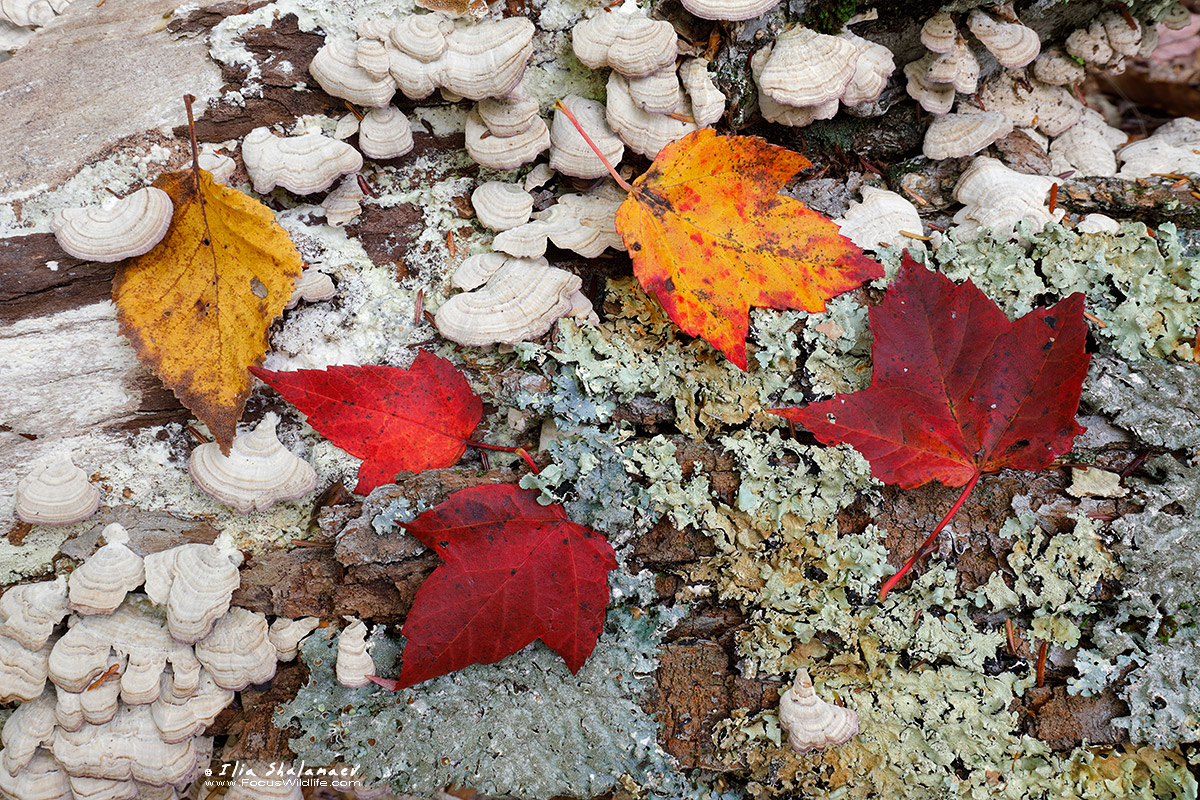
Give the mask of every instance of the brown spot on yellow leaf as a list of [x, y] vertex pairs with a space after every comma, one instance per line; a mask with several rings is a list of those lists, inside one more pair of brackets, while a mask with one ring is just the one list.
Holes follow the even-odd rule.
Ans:
[[186, 171], [162, 174], [153, 184], [169, 194], [176, 210], [167, 236], [149, 253], [126, 261], [114, 279], [113, 296], [118, 309], [120, 330], [131, 341], [139, 357], [210, 430], [223, 451], [227, 453], [254, 380], [246, 369], [259, 363], [267, 348], [267, 330], [281, 312], [303, 267], [300, 256], [271, 211], [251, 197], [212, 181], [210, 173]]

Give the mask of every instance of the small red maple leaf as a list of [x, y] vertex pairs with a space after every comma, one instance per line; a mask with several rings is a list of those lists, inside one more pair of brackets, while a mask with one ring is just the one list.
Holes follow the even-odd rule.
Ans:
[[955, 506], [903, 568], [882, 587], [881, 599], [932, 543], [983, 473], [1005, 468], [1041, 470], [1069, 449], [1076, 435], [1086, 430], [1074, 421], [1090, 359], [1085, 350], [1087, 331], [1083, 316], [1084, 296], [1076, 292], [1048, 309], [1035, 310], [1013, 322], [970, 281], [958, 286], [941, 274], [930, 271], [904, 254], [899, 277], [889, 286], [885, 300], [869, 311], [873, 369], [870, 388], [794, 409], [778, 409], [774, 412], [806, 427], [824, 444], [849, 443], [865, 456], [876, 479], [910, 489], [936, 479], [947, 486], [967, 485]]
[[607, 573], [618, 566], [612, 548], [601, 535], [568, 519], [561, 505], [539, 505], [536, 493], [511, 485], [483, 485], [462, 490], [402, 527], [439, 555], [444, 561], [420, 587], [401, 632], [407, 638], [400, 675], [396, 680], [371, 679], [388, 689], [404, 688], [475, 663], [494, 663], [539, 638], [563, 658], [572, 674], [578, 671], [591, 653], [602, 630], [608, 601]]
[[255, 368], [249, 370], [280, 393], [290, 403], [307, 415], [309, 424], [323, 436], [353, 456], [363, 459], [354, 493], [365, 494], [380, 485], [391, 482], [397, 472], [449, 467], [458, 461], [482, 415], [482, 402], [450, 362], [421, 350], [409, 369], [381, 366], [337, 366], [322, 370], [300, 370], [284, 373]]

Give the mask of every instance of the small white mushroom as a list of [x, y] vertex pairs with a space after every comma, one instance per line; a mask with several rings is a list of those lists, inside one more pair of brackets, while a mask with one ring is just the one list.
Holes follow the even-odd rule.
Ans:
[[336, 678], [339, 684], [353, 689], [368, 685], [370, 682], [367, 676], [375, 674], [375, 667], [367, 648], [366, 640], [367, 630], [364, 622], [347, 616], [349, 624], [339, 635], [336, 662]]
[[144, 579], [143, 559], [126, 545], [128, 534], [121, 525], [114, 523], [105, 527], [102, 534], [107, 544], [101, 547], [69, 576], [69, 607], [77, 613], [87, 615], [112, 613], [124, 600], [126, 595], [141, 585]]
[[1076, 231], [1082, 233], [1117, 233], [1120, 227], [1119, 223], [1115, 220], [1105, 215], [1097, 213], [1093, 213], [1085, 216], [1075, 227]]
[[315, 472], [306, 462], [288, 451], [279, 441], [275, 433], [278, 417], [268, 413], [253, 431], [236, 435], [229, 456], [223, 455], [215, 442], [200, 445], [194, 449], [189, 460], [189, 473], [198, 487], [215, 500], [244, 514], [253, 510], [262, 511], [279, 501], [302, 497], [315, 489], [317, 480]]
[[233, 174], [236, 168], [236, 161], [228, 155], [218, 152], [215, 145], [207, 143], [200, 146], [198, 157], [198, 163], [200, 168], [210, 173], [215, 183], [225, 184]]
[[1094, 66], [1105, 66], [1110, 64], [1118, 57], [1110, 46], [1104, 26], [1099, 20], [1095, 20], [1086, 28], [1077, 29], [1068, 35], [1065, 44], [1066, 51], [1072, 56]]
[[927, 158], [936, 160], [973, 155], [1013, 130], [1012, 122], [1003, 114], [995, 112], [949, 113], [935, 117], [926, 132], [922, 151]]
[[1075, 177], [1105, 177], [1114, 176], [1117, 171], [1117, 161], [1112, 147], [1106, 140], [1103, 132], [1083, 124], [1076, 124], [1051, 142], [1049, 150], [1052, 160], [1051, 170], [1057, 174], [1073, 170]]
[[683, 61], [679, 68], [679, 78], [687, 93], [691, 103], [693, 118], [698, 126], [704, 127], [714, 124], [725, 112], [726, 96], [718, 90], [708, 70], [708, 62], [699, 58], [688, 58]]
[[39, 748], [52, 740], [56, 723], [55, 712], [55, 693], [47, 690], [34, 700], [21, 703], [5, 722], [0, 738], [4, 746], [2, 753], [3, 770], [13, 775], [29, 764]]
[[336, 288], [330, 276], [311, 266], [304, 269], [297, 281], [291, 297], [285, 309], [293, 308], [301, 301], [312, 303], [331, 299], [336, 296]]
[[683, 5], [692, 15], [709, 20], [740, 21], [760, 16], [778, 5], [779, 0], [682, 0]]
[[290, 619], [281, 617], [277, 619], [269, 626], [268, 639], [276, 651], [277, 661], [287, 662], [296, 658], [300, 644], [305, 637], [320, 625], [320, 620], [315, 617], [308, 617], [301, 619]]
[[69, 208], [56, 211], [49, 225], [60, 247], [72, 256], [89, 261], [114, 262], [149, 252], [167, 234], [173, 215], [173, 205], [168, 195], [157, 187], [147, 187], [136, 191], [124, 198], [109, 198], [103, 205], [84, 208]]
[[478, 111], [474, 109], [467, 116], [465, 131], [465, 148], [472, 159], [483, 166], [500, 170], [514, 169], [533, 160], [551, 145], [549, 130], [544, 121], [536, 116], [532, 125], [525, 131], [515, 136], [507, 137], [498, 136], [488, 129]]
[[[608, 77], [607, 90], [606, 117], [610, 126], [631, 149], [650, 158], [655, 158], [663, 147], [698, 129], [697, 124], [668, 116], [645, 112], [634, 104], [630, 95], [626, 79], [615, 71]], [[682, 113], [686, 116], [690, 111], [690, 104], [685, 103]]]
[[1041, 82], [1052, 85], [1067, 86], [1076, 84], [1086, 76], [1085, 68], [1058, 47], [1053, 47], [1040, 54], [1033, 63], [1032, 70], [1033, 76]]
[[0, 635], [9, 637], [31, 651], [39, 650], [44, 647], [58, 625], [68, 613], [67, 576], [60, 576], [54, 580], [18, 585], [8, 589], [0, 599]]
[[519, 185], [498, 181], [490, 181], [482, 184], [474, 190], [471, 196], [472, 205], [479, 220], [484, 226], [496, 231], [504, 231], [527, 222], [532, 212], [534, 198]]
[[[331, 226], [342, 227], [348, 224], [362, 212], [361, 202], [365, 196], [358, 182], [357, 175], [349, 175], [343, 179], [339, 186], [328, 194], [321, 204], [325, 211], [326, 222]], [[295, 304], [290, 299], [287, 308]]]
[[677, 35], [670, 22], [650, 20], [640, 11], [635, 0], [627, 0], [618, 6], [604, 8], [594, 16], [578, 23], [572, 31], [572, 43], [575, 54], [583, 64], [593, 69], [610, 67], [626, 77], [636, 77], [648, 75], [674, 63], [677, 55]]
[[936, 53], [948, 53], [953, 49], [960, 38], [957, 27], [952, 16], [949, 12], [942, 11], [927, 19], [921, 29], [921, 42], [930, 51]]
[[912, 238], [906, 234], [923, 235], [923, 223], [914, 205], [905, 198], [893, 192], [866, 185], [862, 187], [862, 203], [852, 202], [842, 218], [833, 220], [839, 227], [840, 233], [865, 250], [875, 251], [882, 246], [894, 246], [919, 250], [925, 247], [921, 240]]
[[[551, 145], [550, 152], [550, 167], [560, 173], [577, 177], [592, 179], [608, 175], [608, 169], [564, 112], [556, 109], [550, 130]], [[614, 168], [624, 156], [624, 144], [607, 124], [604, 104], [571, 94], [562, 100], [562, 105], [574, 115], [576, 121]]]
[[798, 107], [815, 106], [840, 97], [854, 77], [859, 47], [846, 39], [817, 33], [803, 26], [797, 26], [778, 37], [761, 69], [755, 71], [755, 79], [759, 89], [780, 104]]
[[830, 704], [817, 696], [807, 670], [800, 669], [793, 686], [780, 697], [779, 723], [787, 734], [789, 747], [798, 752], [824, 749], [845, 744], [858, 733], [858, 714], [852, 710]]
[[0, 770], [0, 789], [6, 796], [23, 800], [74, 800], [74, 796], [68, 777], [48, 750], [39, 748], [28, 765], [14, 775], [5, 770]]
[[222, 710], [232, 703], [235, 692], [219, 687], [207, 671], [201, 669], [199, 681], [194, 690], [186, 693], [178, 694], [172, 691], [170, 678], [164, 673], [159, 696], [150, 706], [151, 716], [164, 742], [171, 743], [181, 742], [203, 732]]
[[228, 613], [219, 619], [208, 636], [195, 644], [195, 656], [211, 675], [217, 686], [238, 692], [250, 685], [264, 683], [274, 676], [276, 668], [276, 651], [268, 638], [269, 625], [263, 615], [234, 606]]
[[238, 568], [242, 557], [239, 552], [225, 550], [217, 546], [191, 543], [148, 555], [145, 559], [145, 593], [153, 602], [166, 607], [168, 628], [174, 640], [190, 644], [208, 635], [215, 621], [228, 611], [232, 594], [240, 584]]
[[359, 147], [364, 155], [377, 160], [385, 160], [405, 155], [413, 149], [414, 143], [410, 125], [405, 115], [397, 108], [391, 105], [381, 108], [373, 108], [364, 115], [359, 127]]
[[909, 95], [918, 102], [925, 111], [935, 114], [948, 114], [954, 103], [956, 92], [952, 83], [937, 83], [930, 80], [928, 74], [933, 62], [938, 58], [937, 54], [931, 53], [906, 65], [904, 71], [907, 78], [906, 88]]
[[243, 161], [252, 180], [254, 190], [262, 195], [279, 185], [297, 194], [307, 195], [327, 189], [341, 176], [357, 172], [362, 168], [362, 156], [346, 143], [314, 132], [292, 137], [281, 138], [273, 135], [267, 127], [259, 127], [250, 132], [244, 139], [242, 149]]
[[53, 526], [67, 525], [90, 517], [98, 508], [100, 495], [99, 489], [89, 483], [85, 472], [74, 465], [69, 454], [62, 453], [42, 465], [18, 482], [16, 493], [16, 515], [24, 522]]
[[0, 635], [0, 702], [6, 703], [14, 700], [31, 701], [42, 694], [49, 671], [49, 660], [51, 653], [50, 643], [37, 650], [25, 649], [17, 641]]
[[309, 70], [320, 86], [329, 94], [363, 106], [373, 107], [388, 105], [397, 87], [389, 75], [376, 78], [357, 64], [358, 46], [353, 39], [338, 37], [329, 37], [313, 58]]
[[1022, 24], [998, 19], [978, 8], [973, 8], [968, 16], [968, 26], [972, 32], [996, 58], [1001, 65], [1010, 69], [1020, 68], [1030, 63], [1040, 52], [1040, 38], [1035, 31]]
[[891, 51], [886, 47], [846, 31], [839, 35], [857, 48], [858, 52], [855, 62], [855, 71], [841, 96], [841, 102], [848, 106], [859, 106], [877, 101], [895, 69], [895, 63]]
[[435, 315], [435, 325], [443, 336], [461, 344], [477, 346], [499, 343], [511, 344], [536, 338], [546, 333], [555, 322], [572, 311], [571, 295], [581, 288], [581, 279], [571, 273], [551, 267], [542, 259], [533, 261], [509, 257], [480, 290], [454, 295], [442, 304]]
[[954, 198], [965, 206], [953, 216], [959, 238], [967, 242], [976, 238], [980, 229], [989, 228], [998, 238], [1011, 237], [1016, 224], [1023, 219], [1027, 221], [1032, 232], [1040, 232], [1047, 223], [1061, 220], [1065, 212], [1061, 207], [1051, 214], [1046, 203], [1050, 188], [1056, 182], [1049, 178], [1015, 172], [997, 160], [986, 156], [978, 156], [962, 174], [954, 190]]

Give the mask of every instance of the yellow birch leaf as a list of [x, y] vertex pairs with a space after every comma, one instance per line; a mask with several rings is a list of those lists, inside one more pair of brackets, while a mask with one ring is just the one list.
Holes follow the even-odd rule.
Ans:
[[114, 279], [113, 293], [121, 332], [131, 341], [138, 355], [189, 410], [208, 426], [224, 453], [228, 451], [254, 380], [247, 368], [259, 364], [267, 348], [267, 331], [290, 297], [302, 267], [301, 257], [269, 209], [247, 195], [214, 182], [209, 172], [187, 170], [163, 174], [152, 185], [168, 193], [175, 207], [169, 232], [156, 247], [144, 255], [127, 260]]

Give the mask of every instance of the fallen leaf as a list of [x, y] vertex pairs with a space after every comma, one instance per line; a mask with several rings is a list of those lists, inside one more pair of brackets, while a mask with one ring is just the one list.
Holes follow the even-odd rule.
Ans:
[[687, 334], [704, 338], [743, 370], [747, 365], [745, 345], [751, 307], [824, 311], [825, 300], [883, 275], [882, 267], [839, 233], [837, 226], [800, 202], [777, 192], [791, 177], [811, 163], [798, 154], [755, 137], [719, 136], [709, 129], [701, 129], [662, 149], [648, 171], [633, 182], [628, 198], [619, 207], [616, 223], [633, 261], [634, 272], [644, 289], [656, 298], [673, 322]]
[[603, 626], [608, 600], [607, 572], [617, 567], [614, 551], [602, 535], [569, 520], [561, 505], [539, 505], [536, 493], [508, 484], [476, 486], [458, 492], [402, 527], [434, 551], [445, 561], [421, 585], [401, 632], [407, 638], [401, 671], [396, 680], [372, 679], [387, 689], [403, 688], [475, 663], [494, 663], [539, 638], [562, 657], [573, 674], [579, 670], [593, 650]]
[[258, 368], [251, 369], [252, 374], [263, 380], [308, 417], [308, 423], [321, 435], [350, 454], [365, 460], [359, 470], [355, 494], [367, 494], [377, 486], [392, 482], [397, 472], [449, 467], [457, 462], [465, 450], [468, 438], [482, 418], [482, 402], [450, 362], [421, 350], [408, 370], [386, 366], [337, 366], [322, 370], [274, 372]]
[[1050, 308], [1033, 311], [1013, 322], [970, 281], [960, 285], [912, 260], [906, 252], [898, 278], [889, 286], [885, 300], [868, 312], [872, 337], [872, 384], [866, 389], [794, 409], [778, 409], [774, 412], [806, 427], [824, 444], [850, 443], [870, 462], [874, 478], [910, 489], [934, 480], [949, 486], [968, 485], [952, 510], [902, 570], [884, 586], [884, 595], [932, 542], [983, 473], [1005, 468], [1041, 470], [1070, 448], [1076, 435], [1086, 430], [1074, 421], [1090, 359], [1085, 350], [1087, 331], [1083, 316], [1084, 296], [1076, 292]]
[[139, 357], [195, 416], [207, 425], [223, 452], [227, 454], [253, 382], [246, 369], [258, 363], [266, 352], [268, 327], [282, 312], [302, 268], [301, 257], [269, 209], [247, 195], [214, 182], [208, 172], [187, 170], [162, 174], [153, 185], [169, 194], [175, 209], [169, 232], [153, 250], [125, 262], [114, 278], [113, 293], [121, 332], [131, 341]]

